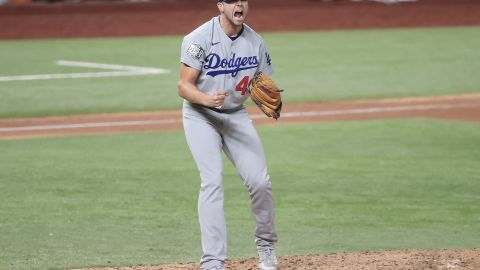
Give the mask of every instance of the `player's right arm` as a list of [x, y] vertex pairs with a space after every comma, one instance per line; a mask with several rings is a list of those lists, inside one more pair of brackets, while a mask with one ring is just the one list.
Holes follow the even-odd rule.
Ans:
[[180, 71], [180, 78], [178, 84], [178, 92], [179, 96], [185, 99], [191, 103], [199, 104], [204, 106], [213, 107], [219, 107], [223, 105], [227, 92], [225, 91], [216, 91], [210, 94], [207, 94], [199, 90], [196, 85], [196, 82], [200, 74], [200, 70], [191, 67], [181, 62]]

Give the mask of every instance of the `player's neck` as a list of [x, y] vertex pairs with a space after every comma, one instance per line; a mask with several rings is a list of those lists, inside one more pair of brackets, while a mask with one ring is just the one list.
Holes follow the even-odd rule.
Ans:
[[234, 24], [230, 21], [222, 16], [219, 17], [220, 22], [220, 26], [227, 36], [232, 37], [234, 37], [238, 35], [241, 31], [243, 27], [243, 23], [242, 25], [236, 25]]

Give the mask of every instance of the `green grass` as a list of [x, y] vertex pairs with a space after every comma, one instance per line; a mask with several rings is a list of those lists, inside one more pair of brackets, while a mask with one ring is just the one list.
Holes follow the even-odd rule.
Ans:
[[[452, 28], [377, 30], [288, 33], [267, 33], [263, 35], [269, 48], [276, 71], [274, 78], [282, 88], [288, 90], [283, 94], [287, 103], [334, 100], [451, 94], [480, 91], [480, 77], [476, 75], [480, 69], [480, 54], [476, 51], [480, 46], [480, 27], [458, 27]], [[166, 75], [62, 80], [0, 82], [0, 117], [20, 117], [150, 110], [179, 108], [181, 101], [176, 92], [180, 50], [181, 36], [150, 38], [131, 38], [7, 41], [0, 42], [0, 76], [95, 71], [90, 69], [55, 66], [55, 60], [69, 60], [164, 68], [171, 69], [171, 73]]]
[[0, 68], [0, 76], [63, 73], [107, 71], [100, 69], [90, 69], [58, 66], [54, 65], [57, 60], [67, 60], [149, 67], [166, 68], [171, 70], [171, 74], [145, 76], [73, 79], [0, 82], [0, 117], [13, 117], [57, 115], [129, 111], [141, 111], [159, 109], [178, 108], [181, 101], [176, 94], [175, 86], [178, 79], [177, 68], [178, 70], [180, 38], [162, 37], [158, 38], [91, 39], [14, 41], [0, 42], [0, 57], [2, 61]]
[[[266, 126], [258, 128], [265, 145], [273, 184], [280, 240], [278, 250], [279, 255], [348, 251], [413, 248], [460, 248], [479, 247], [480, 239], [480, 176], [478, 139], [480, 130], [477, 123], [417, 119]], [[197, 261], [201, 253], [196, 208], [197, 191], [199, 186], [198, 175], [181, 131], [170, 132], [5, 141], [0, 141], [0, 232], [0, 269], [60, 269], [98, 265], [121, 265]], [[231, 258], [254, 257], [253, 236], [254, 226], [248, 206], [248, 195], [231, 165], [227, 165], [225, 175], [227, 216], [229, 227], [229, 249]]]
[[480, 56], [475, 49], [480, 43], [480, 28], [476, 27], [468, 28], [448, 28], [381, 30], [343, 31], [304, 33], [293, 33], [282, 35], [267, 35], [266, 39], [272, 51], [279, 76], [278, 80], [285, 89], [292, 90], [284, 93], [289, 102], [303, 102], [348, 99], [378, 98], [408, 96], [421, 96], [451, 94], [467, 92], [480, 92], [480, 79], [473, 78], [480, 68]]

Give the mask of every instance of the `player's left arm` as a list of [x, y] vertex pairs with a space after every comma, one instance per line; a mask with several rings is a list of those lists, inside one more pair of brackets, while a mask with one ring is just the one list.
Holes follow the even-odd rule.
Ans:
[[250, 82], [249, 87], [249, 93], [252, 100], [267, 116], [276, 119], [280, 118], [280, 114], [282, 109], [282, 100], [280, 92], [281, 92], [273, 81], [270, 77], [273, 73], [273, 68], [270, 56], [262, 41], [260, 48], [260, 60], [257, 72]]
[[271, 57], [262, 39], [259, 50], [259, 66], [257, 71], [264, 73], [270, 76], [272, 75], [274, 71], [272, 62]]

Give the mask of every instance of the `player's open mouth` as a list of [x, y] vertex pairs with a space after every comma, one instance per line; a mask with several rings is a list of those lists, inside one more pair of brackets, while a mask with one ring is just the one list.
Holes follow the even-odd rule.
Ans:
[[239, 18], [243, 18], [243, 11], [237, 11], [234, 13], [234, 17]]

